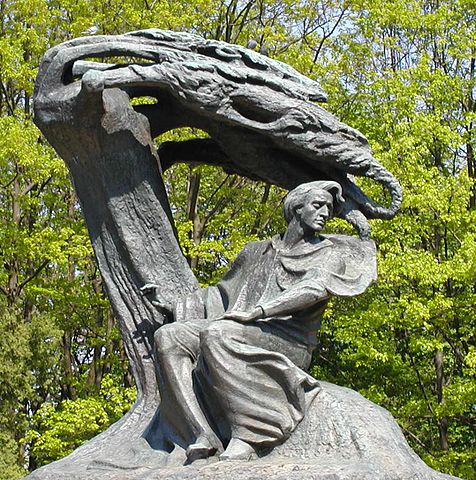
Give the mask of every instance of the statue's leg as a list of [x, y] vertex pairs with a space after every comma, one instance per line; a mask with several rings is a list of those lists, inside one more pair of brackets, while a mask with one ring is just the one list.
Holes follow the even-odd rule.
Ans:
[[253, 457], [257, 448], [274, 446], [286, 440], [302, 418], [306, 410], [306, 391], [318, 392], [318, 383], [298, 367], [306, 363], [309, 356], [308, 348], [282, 336], [274, 334], [272, 327], [265, 322], [260, 323], [242, 324], [228, 320], [220, 320], [213, 323], [200, 333], [200, 352], [203, 365], [203, 376], [210, 391], [219, 403], [230, 429], [231, 439], [224, 453], [219, 456], [223, 460], [247, 460]]
[[193, 386], [192, 372], [195, 366], [199, 351], [199, 331], [207, 325], [207, 321], [203, 320], [198, 322], [174, 323], [162, 326], [155, 334], [155, 343], [157, 358], [159, 365], [159, 386], [162, 400], [160, 410], [162, 428], [166, 429], [164, 436], [173, 442], [187, 448], [187, 456], [190, 461], [212, 455], [218, 450], [222, 448], [221, 442], [211, 428], [198, 402]]

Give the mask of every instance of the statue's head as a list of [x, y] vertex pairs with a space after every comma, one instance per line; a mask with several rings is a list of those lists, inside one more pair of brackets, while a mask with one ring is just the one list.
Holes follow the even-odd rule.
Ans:
[[316, 181], [302, 184], [289, 192], [284, 201], [284, 215], [288, 225], [294, 220], [298, 221], [305, 230], [317, 232], [322, 230], [327, 220], [338, 213], [344, 202], [342, 195], [342, 188], [337, 182], [331, 181]]

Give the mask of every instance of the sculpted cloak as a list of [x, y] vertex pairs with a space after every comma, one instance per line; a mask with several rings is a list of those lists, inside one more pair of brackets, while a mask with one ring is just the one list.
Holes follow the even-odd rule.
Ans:
[[[353, 296], [362, 293], [376, 278], [375, 244], [371, 241], [340, 235], [322, 235], [289, 249], [284, 248], [281, 236], [277, 235], [270, 240], [252, 242], [244, 247], [229, 270], [217, 285], [196, 291], [178, 301], [174, 310], [175, 321], [181, 323], [171, 341], [192, 355], [197, 364], [194, 373], [194, 391], [211, 426], [224, 443], [232, 437], [238, 438], [254, 446], [273, 446], [287, 439], [306, 413], [307, 407], [319, 392], [319, 383], [305, 372], [309, 366], [325, 306], [331, 296]], [[229, 320], [215, 320], [226, 311], [251, 311], [257, 306], [261, 306], [265, 318], [246, 323]], [[164, 397], [160, 415], [169, 425], [168, 431], [177, 431], [181, 426], [174, 425], [173, 410]], [[197, 310], [203, 318], [196, 319]]]

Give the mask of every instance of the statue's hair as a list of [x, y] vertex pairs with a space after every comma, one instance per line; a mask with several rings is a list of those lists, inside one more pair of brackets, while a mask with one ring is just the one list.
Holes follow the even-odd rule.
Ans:
[[290, 223], [295, 214], [296, 209], [302, 207], [308, 198], [314, 192], [320, 190], [324, 190], [328, 192], [332, 195], [334, 200], [333, 211], [333, 215], [336, 215], [341, 209], [345, 201], [342, 195], [342, 188], [340, 184], [334, 181], [314, 181], [299, 185], [288, 193], [284, 201], [284, 216], [287, 223]]

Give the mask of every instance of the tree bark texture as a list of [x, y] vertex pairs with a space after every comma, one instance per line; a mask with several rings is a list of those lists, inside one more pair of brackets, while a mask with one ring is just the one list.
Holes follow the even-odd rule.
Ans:
[[95, 253], [115, 315], [119, 322], [127, 354], [131, 364], [138, 391], [138, 398], [132, 410], [119, 422], [71, 455], [68, 461], [76, 464], [101, 452], [106, 458], [111, 451], [116, 453], [125, 442], [140, 438], [154, 414], [159, 402], [153, 353], [153, 333], [163, 322], [163, 317], [138, 291], [144, 283], [153, 281], [161, 285], [161, 295], [166, 299], [197, 288], [197, 283], [179, 248], [163, 183], [159, 171], [158, 158], [152, 146], [147, 119], [132, 109], [127, 94], [116, 89], [90, 94], [75, 83], [61, 86], [46, 94], [47, 98], [37, 94], [35, 105], [35, 120], [51, 143], [68, 165], [85, 218]]

